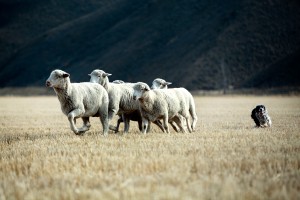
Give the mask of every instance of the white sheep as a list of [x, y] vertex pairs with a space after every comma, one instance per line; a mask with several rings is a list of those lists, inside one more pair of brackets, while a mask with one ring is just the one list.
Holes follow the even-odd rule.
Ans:
[[[166, 89], [169, 87], [167, 86], [173, 83], [169, 82], [168, 82], [163, 79], [160, 78], [156, 78], [152, 83], [151, 89]], [[178, 129], [174, 123], [175, 122], [170, 122], [171, 125], [176, 132], [178, 132]]]
[[181, 93], [176, 90], [171, 89], [165, 90], [151, 90], [147, 83], [139, 82], [134, 85], [134, 99], [138, 100], [143, 120], [143, 132], [145, 133], [149, 122], [155, 122], [161, 119], [163, 120], [163, 131], [169, 133], [168, 121], [175, 121], [181, 130], [185, 132], [180, 116], [183, 116], [186, 121], [189, 132], [191, 132], [191, 129], [188, 114], [189, 116], [188, 110], [186, 104], [185, 98], [182, 93]]
[[[187, 102], [186, 104], [188, 107], [189, 112], [193, 120], [192, 123], [192, 130], [195, 131], [196, 124], [198, 119], [196, 112], [194, 99], [190, 92], [184, 88], [171, 88], [177, 90], [182, 93], [185, 97], [186, 102]], [[169, 82], [168, 82], [163, 79], [159, 78], [156, 78], [152, 83], [151, 89], [166, 89], [169, 87], [167, 86], [173, 83]]]
[[[108, 95], [105, 89], [101, 85], [93, 83], [71, 83], [69, 74], [61, 70], [53, 70], [50, 75], [46, 82], [46, 87], [52, 87], [56, 93], [61, 105], [61, 109], [63, 113], [67, 116], [70, 123], [71, 130], [76, 134], [79, 135], [89, 130], [90, 126], [89, 117], [99, 117], [102, 124], [103, 129], [103, 133], [105, 136], [108, 132], [108, 123], [109, 125], [108, 116]], [[83, 122], [83, 127], [78, 129], [75, 125], [77, 118], [82, 118]]]
[[156, 78], [152, 83], [151, 89], [166, 89], [169, 87], [167, 86], [173, 83], [169, 82], [168, 82], [163, 79], [159, 78]]
[[[127, 121], [126, 123], [130, 124], [130, 121], [137, 121], [138, 123], [139, 130], [142, 131], [142, 118], [139, 110], [137, 110], [131, 113], [126, 114], [126, 113], [121, 114], [117, 114], [119, 115], [119, 119], [117, 121], [117, 126], [114, 128], [111, 127], [112, 130], [113, 128], [115, 132], [115, 133], [119, 132], [119, 127], [121, 123]], [[124, 84], [125, 84], [125, 82], [121, 80], [115, 80], [111, 83]]]
[[[139, 108], [138, 102], [134, 101], [133, 98], [133, 89], [131, 85], [129, 84], [121, 84], [113, 83], [109, 82], [108, 76], [111, 76], [111, 74], [107, 73], [102, 70], [96, 69], [90, 74], [90, 82], [97, 83], [101, 85], [107, 90], [109, 98], [108, 115], [109, 120], [111, 120], [115, 114], [120, 114], [120, 115], [124, 114], [125, 118], [127, 114], [130, 114], [138, 110]], [[124, 120], [125, 125], [124, 127], [124, 131], [126, 134], [129, 130], [129, 118], [128, 120]], [[110, 129], [116, 131], [116, 127], [110, 126]]]

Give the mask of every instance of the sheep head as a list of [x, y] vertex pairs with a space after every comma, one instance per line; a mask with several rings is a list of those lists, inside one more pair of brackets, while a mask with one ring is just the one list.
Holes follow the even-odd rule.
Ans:
[[173, 83], [169, 82], [168, 82], [163, 79], [157, 78], [152, 82], [151, 90], [152, 89], [166, 89], [169, 87], [167, 86]]
[[66, 87], [66, 86], [70, 81], [69, 76], [70, 78], [70, 74], [61, 70], [57, 69], [57, 70], [52, 71], [49, 77], [46, 82], [46, 86], [49, 87], [58, 88], [62, 89]]
[[97, 83], [101, 85], [106, 88], [107, 88], [107, 85], [109, 81], [108, 78], [108, 76], [111, 76], [112, 74], [107, 73], [102, 70], [97, 69], [91, 72], [93, 73], [89, 74], [88, 74], [91, 78], [90, 77], [90, 82], [95, 83]]
[[134, 91], [133, 95], [133, 99], [135, 100], [139, 99], [138, 100], [142, 99], [145, 94], [146, 93], [150, 91], [151, 90], [149, 86], [145, 83], [141, 82], [136, 83], [133, 87]]

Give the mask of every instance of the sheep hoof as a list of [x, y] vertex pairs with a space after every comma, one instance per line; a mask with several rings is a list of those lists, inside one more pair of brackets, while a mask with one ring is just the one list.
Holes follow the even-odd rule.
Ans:
[[79, 135], [82, 135], [86, 132], [84, 131], [78, 131], [74, 134], [81, 136]]
[[109, 125], [109, 129], [113, 131], [118, 132], [117, 128], [115, 126]]
[[83, 128], [78, 129], [76, 132], [73, 132], [77, 135], [82, 135], [89, 129], [85, 127]]

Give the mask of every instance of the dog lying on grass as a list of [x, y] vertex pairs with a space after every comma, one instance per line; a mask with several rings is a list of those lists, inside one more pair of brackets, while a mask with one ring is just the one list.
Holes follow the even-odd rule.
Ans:
[[258, 105], [252, 110], [251, 117], [254, 121], [256, 125], [256, 127], [271, 127], [271, 123], [272, 124], [270, 116], [268, 114], [266, 107], [263, 105]]

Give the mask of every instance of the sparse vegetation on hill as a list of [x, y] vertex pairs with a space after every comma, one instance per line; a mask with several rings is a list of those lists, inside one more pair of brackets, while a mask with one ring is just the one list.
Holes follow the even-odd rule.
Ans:
[[[149, 83], [155, 78], [160, 77], [172, 82], [174, 87], [183, 86], [191, 90], [206, 89], [221, 89], [225, 87], [241, 88], [248, 87], [299, 87], [300, 81], [294, 74], [299, 74], [300, 68], [298, 63], [300, 44], [300, 3], [295, 0], [250, 1], [252, 0], [208, 1], [203, 0], [173, 1], [134, 0], [130, 1], [121, 0], [109, 1], [85, 1], [81, 0], [69, 1], [40, 1], [32, 0], [20, 1], [16, 0], [12, 1], [1, 0], [1, 15], [5, 16], [0, 22], [0, 87], [9, 86], [38, 86], [43, 85], [47, 74], [55, 68], [61, 68], [69, 72], [74, 82], [88, 80], [87, 74], [97, 67], [113, 74], [112, 78], [133, 82], [142, 81]], [[290, 70], [281, 70], [286, 67]]]

